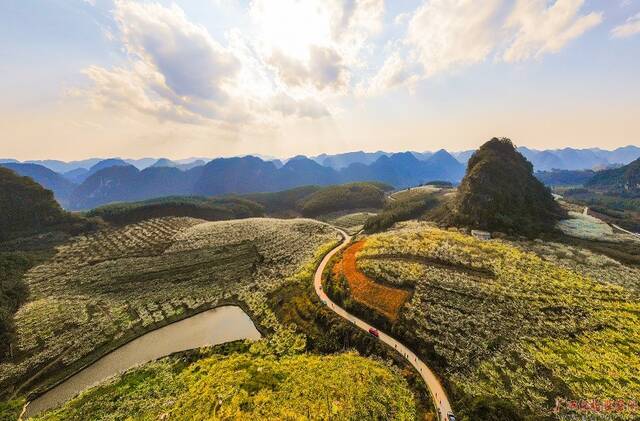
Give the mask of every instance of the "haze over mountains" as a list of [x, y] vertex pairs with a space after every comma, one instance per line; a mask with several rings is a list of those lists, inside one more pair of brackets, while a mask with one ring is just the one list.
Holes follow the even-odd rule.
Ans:
[[[141, 200], [168, 195], [203, 195], [207, 196], [283, 190], [304, 185], [325, 185], [358, 181], [380, 181], [398, 188], [404, 188], [435, 180], [458, 183], [464, 175], [467, 161], [474, 151], [450, 152], [441, 150], [436, 152], [351, 152], [332, 155], [323, 154], [313, 157], [297, 156], [283, 161], [266, 157], [249, 156], [208, 160], [204, 158], [193, 158], [175, 161], [163, 158], [122, 159], [118, 158], [100, 159], [95, 158], [70, 162], [51, 160], [20, 162], [12, 159], [0, 160], [0, 164], [24, 176], [29, 176], [46, 188], [52, 190], [57, 200], [67, 209], [86, 209], [113, 202]], [[539, 151], [522, 147], [518, 149], [533, 165], [538, 172], [554, 169], [569, 170], [613, 168], [627, 164], [640, 156], [640, 147], [628, 146], [611, 151], [599, 149], [564, 149]]]

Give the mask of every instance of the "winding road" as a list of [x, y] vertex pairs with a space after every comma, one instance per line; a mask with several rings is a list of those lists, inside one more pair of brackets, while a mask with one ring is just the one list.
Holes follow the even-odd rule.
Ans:
[[[452, 411], [450, 403], [444, 389], [431, 369], [414, 354], [414, 353], [401, 343], [382, 331], [379, 331], [379, 340], [387, 344], [405, 357], [421, 375], [432, 395], [435, 403], [440, 412], [440, 419], [446, 421], [447, 413]], [[321, 300], [334, 312], [363, 330], [368, 332], [373, 326], [358, 318], [352, 315], [329, 299], [322, 288], [322, 275], [326, 266], [331, 258], [350, 243], [351, 237], [344, 231], [334, 227], [344, 238], [343, 242], [328, 253], [321, 262], [316, 271], [314, 277], [314, 289]]]

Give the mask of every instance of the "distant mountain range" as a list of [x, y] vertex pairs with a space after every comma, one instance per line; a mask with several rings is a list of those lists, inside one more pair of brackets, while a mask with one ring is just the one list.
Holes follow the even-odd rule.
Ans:
[[[625, 165], [640, 157], [640, 147], [630, 145], [610, 151], [598, 148], [580, 149], [569, 148], [550, 150], [538, 150], [519, 146], [517, 150], [522, 154], [533, 164], [536, 171], [546, 171], [554, 169], [565, 170], [600, 169], [607, 167]], [[324, 154], [308, 157], [319, 164], [337, 170], [343, 169], [354, 163], [369, 165], [382, 156], [389, 156], [395, 153], [382, 151], [372, 152], [357, 151], [337, 154]], [[189, 169], [199, 165], [203, 165], [211, 160], [210, 158], [198, 157], [176, 160], [172, 160], [165, 158], [151, 158], [147, 157], [138, 159], [124, 159], [116, 158], [141, 170], [153, 166], [165, 166]], [[90, 159], [66, 162], [57, 160], [32, 160], [22, 162], [41, 165], [61, 174], [69, 173], [81, 169], [89, 170], [98, 163], [109, 160], [102, 158], [90, 158]], [[475, 150], [466, 150], [455, 152], [449, 152], [456, 160], [465, 165]], [[253, 154], [264, 161], [272, 161], [279, 168], [290, 159], [277, 159], [273, 157]], [[424, 152], [408, 151], [419, 160], [424, 161], [428, 160], [434, 153], [429, 151]], [[0, 163], [22, 163], [14, 159], [0, 159]]]
[[[640, 157], [640, 147], [632, 146], [626, 146], [610, 151], [597, 148], [583, 149], [568, 148], [551, 150], [537, 150], [524, 147], [519, 147], [516, 149], [532, 163], [536, 171], [549, 171], [554, 169], [561, 170], [598, 170], [618, 166], [625, 165]], [[468, 151], [458, 152], [451, 154], [461, 162], [466, 163], [473, 153], [473, 149]]]
[[141, 170], [122, 159], [109, 159], [96, 162], [89, 169], [77, 168], [60, 175], [42, 165], [30, 163], [1, 163], [19, 174], [28, 176], [54, 192], [56, 199], [67, 209], [87, 209], [113, 202], [142, 200], [171, 195], [199, 195], [210, 196], [284, 190], [305, 185], [326, 185], [358, 181], [380, 181], [398, 188], [402, 188], [436, 180], [459, 182], [464, 174], [465, 167], [446, 151], [442, 150], [421, 161], [412, 153], [382, 154], [370, 164], [355, 162], [339, 169], [323, 165], [302, 155], [292, 158], [283, 163], [279, 161], [267, 161], [251, 156], [236, 158], [219, 158], [205, 163], [199, 160], [183, 164], [162, 159]]
[[[284, 190], [303, 185], [325, 185], [358, 181], [380, 181], [400, 189], [435, 180], [458, 183], [464, 175], [467, 161], [474, 151], [464, 151], [451, 154], [445, 150], [434, 152], [353, 152], [331, 155], [324, 154], [313, 157], [298, 156], [285, 160], [249, 156], [208, 160], [204, 158], [177, 160], [145, 158], [132, 160], [119, 158], [101, 159], [94, 158], [81, 161], [66, 162], [53, 160], [19, 162], [13, 159], [0, 160], [0, 165], [11, 169], [21, 175], [29, 176], [46, 188], [52, 190], [57, 200], [67, 209], [86, 209], [112, 202], [142, 200], [169, 195], [203, 195], [208, 196]], [[540, 171], [555, 169], [575, 170], [584, 168], [593, 169], [613, 168], [627, 164], [640, 156], [640, 147], [629, 146], [611, 151], [596, 149], [563, 149], [539, 151], [521, 147], [517, 149]]]

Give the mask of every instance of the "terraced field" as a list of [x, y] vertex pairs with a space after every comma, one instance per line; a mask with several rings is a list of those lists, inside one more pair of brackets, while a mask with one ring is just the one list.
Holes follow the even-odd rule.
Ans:
[[[492, 241], [481, 242], [463, 234], [441, 230], [424, 223], [403, 223], [391, 231], [369, 237], [357, 257], [358, 268], [369, 277], [390, 286], [414, 289], [411, 299], [402, 307], [397, 321], [388, 323], [391, 331], [434, 365], [447, 382], [461, 414], [472, 417], [480, 408], [497, 407], [511, 419], [529, 416], [539, 419], [551, 418], [556, 398], [640, 401], [640, 270], [586, 250], [553, 243]], [[633, 419], [638, 415], [627, 408], [612, 419]]]
[[317, 254], [338, 241], [338, 235], [326, 225], [310, 220], [249, 219], [237, 221], [206, 222], [190, 218], [161, 218], [76, 238], [61, 247], [52, 259], [28, 272], [26, 278], [30, 291], [30, 299], [15, 315], [17, 345], [13, 350], [13, 360], [0, 364], [0, 389], [8, 395], [14, 392], [24, 393], [46, 387], [119, 345], [154, 328], [202, 310], [226, 303], [237, 303], [245, 307], [262, 328], [275, 333], [273, 341], [285, 342], [284, 346], [304, 347], [304, 338], [281, 326], [266, 303], [266, 296], [287, 281], [311, 269]]

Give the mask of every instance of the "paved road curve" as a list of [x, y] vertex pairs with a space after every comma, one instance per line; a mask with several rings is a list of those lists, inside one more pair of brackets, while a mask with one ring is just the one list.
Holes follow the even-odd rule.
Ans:
[[[430, 368], [405, 346], [390, 336], [379, 330], [379, 339], [402, 354], [416, 369], [421, 375], [433, 396], [437, 406], [440, 411], [442, 420], [446, 420], [446, 414], [451, 410], [451, 406], [447, 396], [441, 384]], [[344, 238], [344, 241], [325, 256], [316, 271], [314, 277], [314, 289], [321, 300], [325, 302], [330, 309], [343, 318], [353, 323], [362, 330], [367, 331], [373, 326], [352, 315], [329, 299], [322, 289], [322, 274], [329, 260], [338, 252], [349, 244], [351, 238], [346, 232], [334, 227], [339, 231]]]

